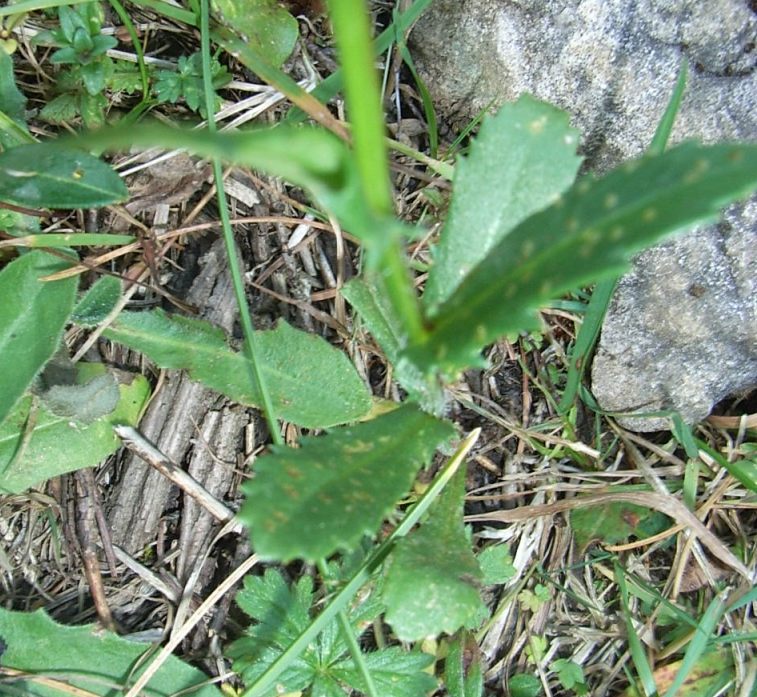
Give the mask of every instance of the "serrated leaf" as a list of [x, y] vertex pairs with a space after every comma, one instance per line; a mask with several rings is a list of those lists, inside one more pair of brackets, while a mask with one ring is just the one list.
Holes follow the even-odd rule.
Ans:
[[[319, 337], [296, 329], [281, 320], [274, 330], [255, 332], [258, 358], [272, 401], [276, 416], [309, 428], [321, 428], [357, 419], [370, 409], [370, 394], [346, 356]], [[224, 332], [206, 321], [169, 315], [159, 310], [148, 312], [122, 312], [115, 323], [104, 332], [104, 336], [142, 352], [163, 368], [187, 370], [192, 378], [242, 404], [260, 406], [262, 401], [258, 386], [252, 383], [247, 360], [243, 354], [232, 349]]]
[[397, 637], [403, 641], [415, 641], [443, 633], [452, 634], [461, 628], [471, 628], [480, 616], [482, 605], [479, 589], [482, 574], [463, 526], [463, 509], [465, 470], [460, 468], [430, 512], [427, 521], [400, 541], [392, 555], [385, 575], [382, 598], [387, 608], [385, 619], [392, 627]]
[[623, 502], [574, 509], [570, 514], [569, 521], [578, 548], [584, 550], [591, 542], [600, 542], [604, 544], [617, 544], [627, 541], [632, 534], [641, 537], [655, 535], [670, 525], [670, 519], [663, 514], [641, 506]]
[[35, 208], [71, 209], [97, 207], [126, 200], [128, 196], [128, 191], [123, 181], [110, 166], [87, 152], [59, 147], [54, 143], [15, 146], [0, 154], [0, 199], [10, 203]]
[[[119, 399], [115, 409], [89, 423], [54, 414], [42, 403], [27, 395], [20, 401], [0, 428], [0, 490], [13, 493], [21, 492], [52, 477], [97, 464], [120, 447], [121, 441], [113, 432], [113, 425], [135, 425], [150, 392], [149, 384], [144, 377], [118, 371], [115, 375], [118, 381]], [[102, 364], [83, 364], [77, 365], [78, 383], [85, 384], [106, 371]]]
[[56, 97], [42, 108], [39, 115], [43, 119], [49, 122], [58, 124], [72, 120], [76, 118], [79, 112], [80, 101], [77, 95], [68, 93], [64, 93]]
[[[289, 586], [278, 571], [269, 568], [262, 577], [245, 577], [243, 589], [237, 594], [236, 601], [240, 608], [256, 622], [245, 630], [246, 636], [236, 640], [227, 648], [227, 655], [234, 660], [233, 667], [249, 687], [275, 661], [310, 624], [310, 611], [314, 600], [312, 578], [304, 576]], [[308, 688], [311, 695], [345, 695], [344, 686], [348, 685], [360, 690], [364, 689], [362, 677], [354, 664], [336, 621], [331, 621], [301, 655], [294, 659], [276, 681], [278, 692], [294, 693]], [[397, 647], [363, 654], [382, 697], [413, 697], [430, 692], [437, 682], [423, 671], [434, 658], [418, 652], [405, 652]], [[378, 615], [378, 606], [369, 599], [348, 612], [351, 625], [365, 627]], [[363, 629], [355, 629], [357, 636]]]
[[[398, 647], [389, 648], [364, 654], [364, 660], [379, 694], [383, 697], [416, 697], [433, 693], [437, 685], [437, 680], [424, 670], [434, 661], [433, 656], [419, 651], [405, 651]], [[367, 694], [367, 688], [360, 672], [351, 660], [335, 665], [330, 672], [336, 679], [349, 685], [363, 694]]]
[[313, 561], [327, 557], [336, 550], [353, 548], [364, 535], [373, 534], [401, 496], [408, 490], [419, 467], [427, 463], [437, 446], [454, 434], [451, 425], [426, 414], [413, 405], [405, 405], [372, 421], [336, 430], [323, 437], [303, 439], [300, 449], [273, 447], [271, 454], [257, 459], [255, 477], [245, 485], [246, 501], [238, 517], [250, 526], [255, 549], [262, 556], [286, 561], [297, 558]]
[[454, 375], [464, 368], [480, 362], [479, 352], [484, 346], [504, 334], [528, 330], [536, 325], [535, 309], [559, 293], [624, 269], [634, 253], [671, 233], [715, 218], [723, 206], [750, 193], [757, 185], [757, 146], [725, 144], [706, 146], [688, 142], [657, 156], [648, 156], [629, 163], [598, 180], [586, 178], [574, 185], [565, 196], [543, 211], [528, 218], [493, 247], [486, 258], [468, 275], [453, 296], [431, 318], [432, 328], [424, 341], [408, 349], [407, 358], [419, 366], [434, 366], [447, 375]]
[[[125, 691], [146, 666], [143, 655], [151, 650], [150, 646], [127, 640], [93, 625], [69, 627], [57, 624], [40, 609], [32, 613], [13, 612], [0, 608], [0, 636], [3, 648], [2, 667], [33, 675], [14, 678], [5, 675], [3, 679], [13, 694], [22, 694], [29, 697], [66, 697], [75, 694], [99, 695], [106, 697]], [[153, 697], [167, 697], [186, 691], [194, 697], [222, 697], [222, 693], [215, 687], [207, 684], [208, 676], [172, 655], [150, 680], [148, 693]], [[49, 680], [34, 679], [33, 674]], [[51, 681], [59, 681], [57, 687], [52, 685]]]
[[0, 272], [0, 296], [3, 300], [0, 304], [0, 354], [13, 364], [0, 372], [0, 423], [5, 419], [17, 401], [27, 389], [35, 377], [58, 348], [65, 325], [74, 303], [76, 288], [76, 279], [69, 279], [48, 283], [41, 282], [38, 278], [60, 270], [67, 265], [60, 259], [42, 251], [35, 251], [26, 254], [12, 262]]
[[121, 279], [111, 276], [104, 276], [97, 280], [76, 305], [71, 315], [71, 321], [86, 327], [93, 327], [103, 321], [116, 306], [121, 297], [122, 289]]
[[[286, 649], [310, 623], [310, 611], [313, 601], [312, 578], [303, 575], [292, 587], [285, 582], [279, 571], [269, 568], [262, 577], [245, 576], [244, 588], [237, 593], [236, 600], [239, 607], [256, 622], [245, 630], [245, 636], [231, 643], [226, 653], [234, 662], [233, 667], [247, 684], [254, 682]], [[310, 647], [301, 655], [294, 659], [277, 681], [290, 692], [304, 688], [313, 680], [314, 647]]]
[[513, 559], [508, 546], [503, 544], [488, 546], [478, 554], [477, 559], [483, 574], [482, 584], [487, 585], [504, 584], [515, 576], [517, 571], [513, 564]]
[[298, 21], [275, 0], [213, 0], [213, 4], [221, 14], [226, 24], [244, 37], [250, 46], [267, 62], [277, 68], [281, 66], [291, 53], [299, 35]]
[[493, 118], [485, 119], [467, 157], [459, 159], [456, 163], [452, 203], [440, 240], [433, 250], [434, 261], [424, 290], [424, 302], [431, 310], [450, 297], [470, 270], [485, 258], [494, 245], [526, 218], [551, 203], [573, 183], [582, 159], [574, 154], [579, 141], [578, 132], [569, 126], [568, 115], [551, 105], [538, 101], [529, 95], [523, 95], [517, 102], [505, 105]]

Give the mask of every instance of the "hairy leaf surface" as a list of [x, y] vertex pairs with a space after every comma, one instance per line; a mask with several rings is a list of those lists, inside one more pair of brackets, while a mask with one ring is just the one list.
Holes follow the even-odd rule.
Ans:
[[[44, 683], [31, 677], [22, 678], [4, 677], [4, 682], [15, 690], [9, 694], [22, 694], [29, 697], [69, 697], [74, 694], [100, 695], [104, 697], [124, 693], [145, 666], [144, 653], [151, 650], [150, 645], [127, 640], [93, 625], [69, 627], [57, 624], [42, 609], [31, 613], [10, 611], [0, 608], [0, 634], [3, 646], [2, 663], [3, 667], [49, 678]], [[195, 697], [222, 697], [222, 693], [214, 686], [206, 684], [208, 676], [173, 656], [169, 658], [152, 678], [144, 694], [153, 697], [169, 697], [185, 690]], [[59, 681], [57, 687], [50, 681]]]
[[336, 550], [353, 548], [364, 535], [373, 534], [401, 496], [407, 492], [419, 467], [427, 463], [437, 446], [453, 435], [452, 426], [421, 411], [413, 405], [405, 405], [374, 420], [335, 430], [325, 436], [303, 439], [300, 449], [272, 447], [272, 453], [257, 460], [255, 477], [245, 485], [246, 501], [238, 517], [250, 526], [256, 551], [266, 557], [287, 561], [297, 558], [313, 561], [327, 557]]
[[757, 185], [757, 146], [725, 144], [706, 146], [688, 142], [657, 156], [648, 156], [629, 163], [598, 180], [584, 178], [547, 209], [528, 218], [493, 247], [485, 259], [468, 275], [453, 296], [431, 317], [432, 328], [426, 340], [410, 348], [406, 355], [419, 366], [433, 366], [449, 376], [480, 361], [480, 349], [503, 334], [528, 330], [536, 325], [535, 309], [558, 294], [623, 269], [633, 254], [670, 233], [714, 219], [723, 206], [750, 193]]
[[428, 308], [434, 308], [451, 296], [468, 273], [485, 258], [493, 246], [527, 217], [546, 207], [573, 183], [581, 160], [575, 153], [578, 142], [578, 132], [570, 127], [567, 113], [524, 94], [517, 102], [505, 105], [495, 116], [484, 121], [467, 157], [461, 158], [456, 162], [453, 195], [448, 216], [438, 244], [433, 250], [434, 262], [429, 274], [424, 293], [424, 302]]
[[13, 204], [35, 208], [72, 209], [97, 207], [126, 200], [129, 193], [124, 183], [111, 167], [104, 162], [84, 151], [71, 148], [63, 148], [54, 143], [23, 145], [11, 148], [0, 154], [0, 199]]
[[57, 257], [42, 251], [34, 251], [14, 260], [0, 272], [0, 354], [7, 362], [6, 369], [0, 371], [0, 423], [5, 419], [14, 405], [27, 389], [35, 377], [59, 347], [64, 327], [74, 304], [76, 288], [76, 279], [69, 279], [48, 283], [41, 282], [39, 278], [64, 268], [66, 264]]
[[[256, 344], [263, 373], [277, 417], [311, 428], [321, 428], [357, 419], [370, 409], [370, 398], [367, 389], [346, 356], [319, 337], [293, 328], [284, 322], [280, 322], [274, 330], [256, 332]], [[192, 378], [242, 404], [261, 406], [259, 387], [253, 384], [246, 357], [230, 347], [228, 338], [222, 330], [205, 321], [169, 315], [159, 310], [148, 312], [122, 312], [115, 323], [104, 333], [106, 337], [142, 352], [163, 368], [187, 370]]]
[[101, 276], [76, 304], [71, 316], [72, 321], [83, 326], [92, 327], [103, 321], [116, 306], [121, 297], [122, 291], [122, 283], [120, 279], [112, 276]]
[[480, 621], [483, 604], [478, 590], [483, 576], [472, 550], [463, 526], [463, 501], [465, 493], [465, 469], [461, 468], [455, 475], [420, 527], [400, 540], [387, 568], [383, 589], [382, 598], [387, 607], [386, 620], [392, 627], [397, 637], [403, 641], [414, 641], [444, 633], [451, 634], [461, 628], [471, 628]]
[[[55, 414], [44, 403], [31, 396], [26, 396], [20, 400], [7, 419], [0, 427], [0, 490], [13, 493], [21, 492], [49, 478], [97, 464], [121, 446], [121, 441], [113, 432], [113, 425], [135, 425], [150, 392], [149, 384], [143, 376], [120, 372], [114, 373], [118, 383], [118, 396], [115, 408], [103, 415], [98, 415], [87, 422], [68, 415]], [[99, 397], [95, 398], [91, 392], [105, 372], [103, 364], [78, 364], [78, 383], [84, 387], [78, 399], [90, 399], [90, 404], [84, 405], [91, 411], [97, 408]]]

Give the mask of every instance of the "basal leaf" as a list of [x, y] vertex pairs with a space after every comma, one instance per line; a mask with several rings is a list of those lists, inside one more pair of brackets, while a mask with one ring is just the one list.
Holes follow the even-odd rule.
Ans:
[[382, 598], [387, 608], [386, 619], [401, 641], [414, 641], [444, 633], [452, 634], [461, 628], [470, 628], [479, 621], [483, 604], [480, 596], [479, 587], [483, 575], [472, 551], [470, 542], [463, 527], [463, 507], [465, 471], [462, 467], [456, 474], [432, 509], [425, 523], [401, 540], [392, 555], [385, 576]]
[[104, 276], [97, 280], [76, 305], [71, 315], [72, 321], [83, 326], [92, 327], [103, 321], [116, 306], [121, 297], [122, 291], [122, 284], [120, 279], [112, 276]]
[[[117, 372], [119, 398], [114, 410], [87, 423], [67, 416], [55, 415], [39, 400], [27, 395], [16, 406], [0, 428], [0, 490], [13, 493], [21, 492], [54, 476], [97, 464], [120, 447], [121, 443], [113, 431], [113, 424], [136, 425], [139, 415], [150, 392], [149, 384], [143, 376]], [[102, 364], [78, 364], [78, 382], [83, 385], [90, 384], [106, 371]]]
[[434, 249], [434, 261], [424, 290], [424, 302], [428, 308], [434, 308], [450, 297], [470, 270], [485, 258], [493, 246], [527, 217], [546, 207], [573, 183], [581, 160], [575, 153], [578, 142], [578, 132], [570, 127], [567, 113], [524, 94], [517, 102], [505, 105], [493, 118], [485, 119], [467, 157], [459, 159], [455, 167], [454, 192], [448, 216], [438, 244]]
[[312, 561], [324, 558], [338, 549], [351, 549], [366, 535], [373, 534], [401, 496], [408, 490], [419, 467], [427, 463], [437, 446], [454, 434], [451, 425], [436, 419], [412, 405], [406, 405], [373, 420], [333, 431], [326, 436], [303, 439], [300, 449], [273, 447], [272, 453], [257, 460], [255, 477], [245, 485], [246, 501], [239, 515], [241, 520], [250, 526], [253, 543], [257, 552], [266, 557], [287, 561], [296, 558]]
[[257, 51], [264, 60], [276, 67], [280, 67], [293, 50], [299, 34], [298, 21], [276, 0], [213, 0], [213, 4], [220, 12], [225, 22], [246, 39], [250, 47]]
[[[41, 610], [33, 612], [13, 612], [0, 608], [0, 636], [3, 648], [2, 667], [32, 675], [21, 677], [4, 675], [3, 680], [11, 695], [21, 694], [30, 697], [69, 697], [74, 694], [100, 695], [105, 697], [126, 692], [129, 686], [145, 667], [144, 654], [151, 650], [151, 646], [127, 640], [93, 625], [68, 627], [56, 623]], [[144, 694], [154, 697], [167, 697], [185, 692], [196, 697], [222, 697], [222, 693], [215, 686], [206, 684], [208, 676], [173, 656], [169, 656], [167, 660], [152, 678]], [[48, 680], [35, 679], [35, 674]], [[56, 687], [52, 681], [59, 681]]]
[[431, 317], [432, 328], [424, 341], [411, 347], [406, 356], [418, 366], [434, 366], [449, 376], [468, 366], [479, 363], [481, 348], [502, 335], [535, 327], [535, 309], [559, 293], [623, 269], [634, 253], [671, 233], [715, 218], [723, 206], [750, 193], [757, 185], [757, 146], [733, 144], [706, 146], [688, 142], [657, 156], [648, 156], [629, 163], [598, 180], [584, 178], [547, 209], [528, 218], [503, 238], [465, 279], [452, 297]]
[[69, 279], [48, 283], [41, 282], [38, 278], [63, 269], [67, 265], [59, 258], [42, 251], [34, 251], [21, 256], [6, 266], [0, 273], [0, 353], [6, 360], [6, 368], [0, 372], [0, 424], [59, 346], [65, 325], [74, 303], [76, 288], [76, 279]]
[[54, 143], [19, 145], [0, 154], [0, 199], [10, 203], [33, 208], [71, 209], [97, 207], [128, 199], [128, 191], [124, 183], [109, 165], [84, 151], [60, 147]]
[[[370, 407], [370, 397], [367, 389], [346, 356], [319, 337], [293, 328], [284, 322], [280, 322], [274, 330], [256, 332], [256, 343], [263, 372], [277, 417], [311, 428], [321, 428], [354, 420], [366, 413]], [[157, 310], [149, 312], [122, 312], [115, 323], [103, 333], [106, 337], [142, 352], [163, 368], [187, 370], [192, 378], [242, 404], [260, 406], [261, 399], [258, 387], [252, 384], [246, 357], [241, 353], [232, 349], [224, 332], [205, 321], [175, 316]]]

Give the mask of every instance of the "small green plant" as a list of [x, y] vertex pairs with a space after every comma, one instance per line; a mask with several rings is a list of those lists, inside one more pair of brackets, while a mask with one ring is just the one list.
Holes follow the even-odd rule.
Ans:
[[59, 28], [36, 36], [37, 43], [49, 43], [58, 47], [50, 58], [51, 63], [68, 66], [57, 77], [58, 88], [62, 93], [43, 108], [41, 115], [55, 123], [70, 119], [73, 115], [80, 114], [86, 126], [91, 127], [102, 125], [108, 101], [103, 93], [114, 72], [114, 62], [105, 54], [117, 45], [116, 39], [102, 34], [103, 11], [100, 2], [86, 2], [71, 8], [65, 5], [58, 8]]
[[[482, 350], [501, 336], [539, 330], [538, 308], [562, 293], [623, 270], [635, 252], [685, 227], [715, 219], [722, 207], [757, 188], [757, 146], [685, 143], [663, 153], [663, 146], [603, 177], [579, 177], [578, 135], [562, 111], [526, 95], [484, 122], [466, 157], [457, 161], [449, 217], [439, 237], [423, 295], [417, 294], [403, 246], [422, 232], [395, 218], [368, 14], [352, 0], [330, 0], [331, 18], [343, 66], [341, 75], [351, 127], [350, 145], [322, 127], [287, 125], [219, 135], [212, 118], [203, 132], [151, 125], [111, 127], [58, 143], [9, 144], [0, 156], [0, 199], [14, 206], [68, 208], [101, 206], [126, 199], [125, 185], [104, 163], [82, 151], [142, 146], [180, 147], [211, 161], [244, 336], [242, 347], [209, 323], [159, 311], [123, 312], [106, 328], [105, 337], [141, 352], [166, 369], [180, 369], [238, 402], [263, 410], [274, 445], [255, 462], [255, 476], [243, 486], [246, 500], [238, 518], [248, 526], [255, 551], [268, 561], [305, 563], [319, 570], [319, 589], [309, 575], [290, 585], [275, 571], [247, 580], [238, 604], [254, 622], [229, 650], [249, 697], [309, 689], [312, 694], [337, 694], [350, 687], [371, 695], [414, 696], [436, 687], [424, 669], [430, 661], [424, 654], [391, 648], [367, 651], [358, 644], [365, 622], [382, 616], [399, 640], [411, 643], [441, 634], [454, 635], [445, 674], [458, 695], [481, 694], [480, 662], [466, 666], [462, 657], [485, 613], [480, 590], [489, 578], [508, 580], [507, 558], [488, 559], [489, 574], [482, 570], [463, 522], [464, 461], [478, 434], [460, 435], [446, 416], [451, 387], [462, 371], [483, 365]], [[271, 331], [254, 330], [247, 304], [225, 200], [221, 162], [259, 169], [306, 189], [320, 207], [361, 241], [365, 269], [343, 292], [387, 358], [408, 398], [382, 410], [345, 356], [322, 339], [281, 323]], [[118, 305], [121, 287], [103, 281], [78, 300], [74, 280], [43, 281], [62, 264], [57, 256], [24, 251], [0, 272], [0, 292], [22, 287], [0, 318], [0, 350], [25, 357], [13, 374], [0, 374], [0, 447], [0, 483], [17, 492], [53, 474], [38, 469], [45, 438], [31, 414], [42, 393], [35, 383], [58, 350], [66, 325], [95, 326]], [[212, 26], [207, 0], [200, 0], [188, 11], [168, 6], [200, 30], [202, 50], [181, 63], [179, 72], [161, 76], [155, 88], [160, 99], [179, 100], [212, 115], [218, 79], [227, 77], [211, 60], [211, 37], [333, 127], [328, 110], [299, 91], [274, 67], [282, 62], [280, 44], [270, 60], [252, 23], [235, 35], [230, 27], [245, 6], [290, 35], [292, 23], [275, 2], [221, 3], [222, 21]], [[107, 83], [99, 16], [90, 5], [61, 14], [59, 61], [70, 64], [86, 94]], [[408, 494], [417, 475], [438, 450], [453, 454], [422, 495]], [[569, 660], [552, 665], [564, 689], [583, 690], [584, 674]], [[297, 448], [283, 445], [279, 419], [327, 433], [303, 437]], [[93, 464], [93, 459], [68, 457], [71, 438], [60, 435], [57, 473]], [[549, 599], [549, 588], [538, 585], [520, 600], [533, 610]], [[531, 660], [540, 665], [547, 651], [546, 638], [534, 636], [528, 649]], [[339, 566], [338, 582], [331, 577], [334, 561], [356, 554], [357, 562]], [[385, 538], [376, 540], [383, 521], [392, 516], [397, 523]], [[2, 664], [21, 670], [40, 670], [23, 658]], [[525, 676], [517, 694], [535, 694], [532, 676]], [[95, 423], [114, 418], [112, 411], [93, 415]], [[68, 419], [83, 432], [80, 410]], [[361, 587], [368, 597], [354, 601]], [[314, 611], [318, 597], [329, 600]], [[131, 689], [144, 687], [140, 676]]]
[[[189, 56], [183, 56], [178, 59], [177, 71], [160, 70], [155, 73], [155, 82], [154, 89], [158, 102], [164, 103], [168, 102], [173, 103], [183, 100], [192, 111], [199, 112], [203, 117], [207, 116], [205, 105], [201, 54], [197, 52]], [[231, 76], [225, 66], [222, 65], [215, 58], [211, 62], [212, 83], [215, 90], [227, 84], [231, 80]], [[218, 107], [220, 100], [217, 96], [214, 100], [214, 110]]]

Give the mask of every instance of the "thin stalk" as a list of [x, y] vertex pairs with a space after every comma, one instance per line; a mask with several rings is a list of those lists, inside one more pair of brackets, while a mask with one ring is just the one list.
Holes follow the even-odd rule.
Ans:
[[[366, 693], [371, 697], [378, 697], [378, 693], [371, 674], [359, 645], [356, 637], [347, 615], [346, 611], [343, 609], [337, 613], [337, 618], [340, 626], [340, 630], [343, 638], [347, 644], [352, 659], [366, 683]], [[324, 581], [328, 580], [330, 574], [324, 560], [319, 560], [317, 564], [320, 573]]]
[[142, 88], [142, 104], [150, 99], [149, 89], [149, 81], [147, 67], [144, 58], [144, 54], [143, 47], [135, 28], [128, 14], [119, 0], [108, 0], [126, 28], [135, 50], [139, 69]]
[[477, 428], [462, 441], [449, 461], [423, 496], [408, 513], [402, 522], [386, 540], [381, 544], [358, 570], [344, 587], [336, 594], [328, 605], [294, 641], [266, 670], [259, 678], [242, 693], [241, 697], [262, 697], [269, 693], [274, 682], [308, 646], [323, 629], [329, 624], [379, 568], [400, 538], [405, 536], [416, 524], [436, 499], [462, 463], [480, 435], [481, 429]]
[[[247, 356], [251, 380], [259, 386], [262, 404], [262, 410], [274, 443], [282, 445], [283, 441], [276, 419], [272, 401], [266, 385], [258, 355], [254, 330], [246, 297], [236, 244], [229, 216], [221, 163], [219, 159], [215, 157], [211, 159], [216, 189], [224, 241], [228, 258], [233, 288], [241, 317], [241, 322], [244, 338], [244, 349]], [[200, 25], [204, 96], [209, 132], [216, 132], [214, 116], [215, 108], [210, 59], [209, 0], [201, 0], [201, 10]]]
[[[377, 222], [390, 220], [393, 215], [393, 201], [387, 164], [387, 152], [378, 78], [374, 63], [372, 38], [368, 12], [364, 0], [329, 0], [330, 17], [341, 60], [346, 104], [351, 123], [354, 154], [364, 200]], [[367, 249], [367, 253], [377, 256], [368, 265], [378, 270], [382, 285], [400, 323], [402, 333], [410, 343], [422, 343], [425, 332], [416, 293], [413, 287], [398, 233], [389, 224], [385, 224], [385, 235], [392, 237], [378, 250]]]

